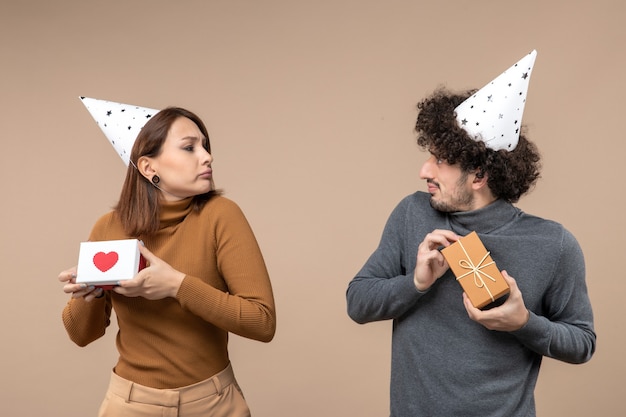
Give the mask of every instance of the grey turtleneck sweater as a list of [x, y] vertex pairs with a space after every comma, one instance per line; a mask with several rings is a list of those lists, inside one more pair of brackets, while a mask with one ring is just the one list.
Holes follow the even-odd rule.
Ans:
[[[358, 323], [393, 319], [391, 386], [391, 417], [446, 417], [457, 416], [496, 417], [535, 416], [534, 390], [542, 358], [546, 356], [570, 363], [583, 363], [590, 359], [595, 349], [596, 336], [593, 327], [593, 315], [586, 288], [584, 258], [576, 239], [561, 224], [526, 214], [509, 203], [497, 201], [484, 208], [469, 212], [441, 213], [431, 208], [429, 194], [418, 192], [403, 199], [388, 219], [379, 246], [348, 286], [347, 297], [348, 315]], [[462, 236], [475, 230], [500, 270], [505, 270], [516, 280], [530, 314], [529, 322], [520, 330], [513, 332], [490, 331], [469, 319], [462, 302], [462, 288], [449, 270], [426, 292], [417, 291], [413, 282], [417, 250], [425, 235], [436, 229], [449, 229]]]

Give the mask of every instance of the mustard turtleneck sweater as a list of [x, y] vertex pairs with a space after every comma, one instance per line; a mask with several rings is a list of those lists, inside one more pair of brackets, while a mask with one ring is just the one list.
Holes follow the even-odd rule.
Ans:
[[[268, 342], [274, 337], [276, 322], [274, 300], [268, 273], [258, 245], [250, 226], [239, 207], [231, 200], [218, 196], [209, 200], [200, 211], [193, 210], [190, 199], [161, 205], [160, 231], [148, 237], [140, 237], [149, 250], [176, 269], [186, 274], [176, 297], [153, 301], [138, 297], [126, 297], [107, 290], [104, 297], [86, 303], [82, 298], [70, 300], [62, 312], [64, 325], [72, 341], [82, 347], [103, 336], [110, 322], [111, 309], [115, 310], [119, 329], [116, 341], [119, 357], [114, 372], [124, 378], [146, 386], [163, 389], [186, 386], [206, 379], [224, 369], [229, 363], [227, 345], [229, 332], [248, 338]], [[135, 238], [124, 233], [116, 212], [112, 211], [100, 218], [94, 226], [89, 239], [95, 241]]]

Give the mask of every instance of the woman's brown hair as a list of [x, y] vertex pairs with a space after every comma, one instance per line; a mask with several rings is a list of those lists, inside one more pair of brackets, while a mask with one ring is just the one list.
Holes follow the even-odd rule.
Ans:
[[[200, 118], [190, 111], [179, 107], [168, 107], [158, 112], [147, 122], [138, 135], [131, 152], [130, 161], [118, 203], [115, 209], [126, 232], [129, 236], [136, 237], [153, 234], [159, 228], [161, 192], [136, 169], [138, 159], [143, 156], [150, 157], [155, 157], [159, 155], [168, 133], [173, 123], [180, 117], [186, 117], [195, 123], [206, 139], [203, 144], [204, 148], [211, 154], [209, 137], [206, 127]], [[212, 197], [221, 193], [218, 191], [212, 190], [204, 194], [194, 196], [192, 203], [197, 211]]]

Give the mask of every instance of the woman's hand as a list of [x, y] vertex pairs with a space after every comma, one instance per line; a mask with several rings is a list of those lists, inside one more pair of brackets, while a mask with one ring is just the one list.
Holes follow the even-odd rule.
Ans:
[[120, 281], [118, 286], [113, 289], [116, 293], [129, 297], [143, 297], [150, 300], [157, 300], [169, 297], [175, 298], [186, 274], [178, 271], [152, 253], [144, 245], [139, 245], [140, 252], [147, 262], [147, 267], [143, 269], [131, 280]]
[[95, 298], [99, 298], [103, 296], [104, 292], [102, 288], [97, 288], [94, 286], [89, 286], [83, 283], [76, 283], [76, 266], [71, 268], [60, 273], [58, 277], [59, 281], [64, 282], [63, 292], [71, 294], [72, 298], [84, 298], [85, 301], [90, 302]]

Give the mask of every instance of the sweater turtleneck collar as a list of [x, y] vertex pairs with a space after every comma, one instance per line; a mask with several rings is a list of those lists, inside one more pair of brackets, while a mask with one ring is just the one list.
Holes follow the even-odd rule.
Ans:
[[185, 199], [173, 202], [164, 201], [160, 203], [160, 228], [168, 227], [179, 223], [193, 210], [193, 203], [192, 205], [193, 198], [190, 197]]
[[448, 218], [451, 230], [460, 235], [465, 235], [473, 231], [478, 233], [487, 234], [497, 229], [512, 220], [521, 211], [511, 204], [503, 200], [497, 200], [487, 206], [479, 209], [470, 211], [449, 213]]

